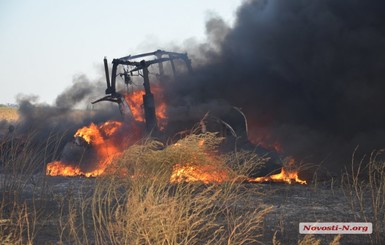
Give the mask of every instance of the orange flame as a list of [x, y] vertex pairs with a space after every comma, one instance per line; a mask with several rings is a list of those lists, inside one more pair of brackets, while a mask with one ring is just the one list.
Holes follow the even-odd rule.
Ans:
[[254, 179], [249, 179], [249, 182], [255, 182], [259, 183], [264, 182], [282, 182], [290, 184], [295, 183], [302, 184], [300, 185], [305, 185], [307, 184], [306, 180], [301, 180], [298, 175], [298, 167], [295, 166], [295, 159], [292, 157], [287, 157], [285, 160], [284, 167], [282, 168], [280, 173], [271, 175], [270, 176], [258, 177]]
[[65, 164], [60, 161], [56, 161], [52, 162], [47, 165], [46, 174], [50, 176], [72, 176], [70, 177], [76, 176], [95, 177], [101, 175], [104, 171], [106, 169], [100, 168], [102, 169], [96, 169], [92, 171], [88, 172], [84, 172], [77, 166], [73, 166]]
[[[218, 160], [206, 153], [208, 158], [210, 159], [211, 164], [199, 164], [195, 163], [181, 164], [175, 164], [170, 178], [170, 183], [191, 182], [202, 182], [206, 184], [211, 183], [220, 183], [232, 181], [234, 174], [231, 174], [230, 170], [224, 166], [224, 164], [218, 161]], [[280, 173], [264, 177], [250, 178], [239, 178], [235, 181], [239, 181], [255, 183], [270, 182], [279, 182], [291, 184], [293, 183], [306, 184], [308, 183], [304, 180], [301, 180], [298, 175], [298, 170], [293, 170], [289, 171], [283, 167]], [[288, 167], [292, 167], [295, 165], [295, 161], [293, 158], [289, 158]], [[204, 140], [198, 141], [198, 146], [201, 147], [204, 145]], [[180, 146], [178, 142], [173, 146]]]
[[[220, 161], [213, 156], [206, 152], [205, 151], [204, 156], [208, 161], [210, 163], [204, 164], [195, 162], [185, 163], [182, 164], [178, 163], [173, 166], [172, 173], [170, 179], [170, 183], [193, 182], [202, 182], [206, 184], [211, 183], [220, 183], [225, 182], [230, 180], [229, 173], [228, 171]], [[205, 140], [203, 139], [197, 142], [198, 147], [200, 148], [204, 147]], [[173, 145], [173, 147], [184, 147], [178, 142]]]
[[144, 118], [143, 107], [142, 109], [144, 91], [140, 90], [137, 90], [125, 95], [125, 97], [126, 101], [127, 101], [132, 113], [135, 120], [139, 122], [144, 122]]
[[154, 94], [155, 103], [156, 109], [156, 115], [158, 122], [159, 125], [158, 125], [161, 130], [164, 129], [167, 124], [167, 117], [166, 113], [167, 107], [165, 101], [164, 95], [163, 88], [156, 84], [155, 83], [152, 87], [152, 91]]
[[[174, 165], [172, 174], [170, 180], [171, 183], [192, 182], [202, 182], [206, 184], [211, 183], [220, 183], [232, 181], [230, 173], [223, 169], [219, 168], [215, 165], [202, 165], [186, 164], [182, 166], [179, 164]], [[304, 180], [300, 179], [297, 171], [291, 172], [287, 171], [285, 168], [281, 168], [281, 173], [263, 177], [251, 178], [242, 178], [236, 179], [239, 181], [253, 183], [274, 182], [278, 182], [291, 184], [295, 183], [304, 184], [308, 183]]]
[[[98, 162], [94, 165], [96, 166], [94, 170], [85, 172], [81, 170], [81, 167], [69, 165], [63, 162], [59, 161], [52, 162], [47, 165], [46, 172], [47, 175], [56, 176], [60, 175], [63, 176], [78, 176], [80, 175], [88, 177], [94, 177], [103, 174], [113, 158], [120, 154], [122, 147], [120, 147], [113, 142], [114, 136], [118, 129], [122, 126], [122, 122], [113, 121], [109, 121], [99, 126], [98, 126], [93, 123], [86, 127], [80, 128], [74, 135], [75, 138], [81, 138], [94, 149], [97, 154]], [[144, 91], [142, 90], [138, 90], [124, 96], [130, 108], [136, 122], [144, 122], [144, 112], [142, 107]], [[166, 105], [164, 101], [163, 92], [162, 88], [158, 85], [154, 84], [152, 87], [152, 91], [154, 95], [156, 110], [156, 116], [158, 120], [158, 125], [161, 130], [167, 125], [166, 109]], [[131, 125], [133, 130], [137, 131], [138, 129]], [[132, 132], [132, 135], [136, 135], [138, 132]]]
[[122, 122], [113, 121], [109, 121], [99, 126], [92, 123], [87, 127], [80, 128], [74, 135], [75, 138], [79, 137], [92, 146], [96, 153], [98, 161], [95, 165], [95, 169], [90, 171], [82, 171], [80, 166], [69, 165], [63, 162], [59, 161], [55, 161], [48, 164], [46, 170], [46, 174], [52, 176], [78, 176], [95, 177], [101, 175], [105, 170], [115, 156], [116, 157], [122, 150], [112, 142], [109, 141], [109, 137], [115, 134], [120, 127], [122, 126]]
[[[99, 126], [92, 123], [87, 127], [83, 127], [76, 132], [74, 137], [79, 137], [92, 146], [95, 150], [99, 159], [94, 170], [85, 172], [81, 170], [80, 166], [69, 165], [60, 161], [56, 161], [52, 162], [47, 165], [46, 174], [52, 176], [76, 176], [95, 177], [103, 174], [114, 158], [120, 155], [122, 149], [114, 145], [114, 142], [109, 140], [109, 137], [113, 136], [118, 130], [122, 126], [122, 122], [109, 121]], [[211, 183], [219, 183], [228, 182], [233, 180], [234, 174], [218, 159], [206, 152], [205, 154], [208, 164], [203, 164], [195, 162], [185, 163], [178, 163], [174, 165], [169, 179], [171, 183], [192, 182], [201, 182], [206, 184]], [[281, 182], [291, 184], [296, 183], [303, 184], [307, 184], [306, 180], [301, 180], [298, 175], [298, 171], [287, 169], [294, 166], [294, 160], [292, 157], [287, 164], [288, 168], [282, 168], [280, 173], [264, 177], [250, 178], [240, 178], [235, 181], [239, 181], [255, 183], [270, 182]], [[197, 143], [199, 147], [204, 147], [205, 141], [201, 140]], [[177, 147], [181, 147], [181, 143], [177, 142], [172, 146]]]
[[[159, 85], [153, 84], [151, 90], [154, 95], [156, 116], [158, 121], [158, 125], [160, 129], [164, 129], [167, 124], [167, 118], [166, 111], [167, 107], [164, 101], [163, 90]], [[137, 90], [125, 95], [125, 98], [132, 112], [134, 119], [139, 122], [144, 122], [143, 100], [144, 90]]]
[[259, 183], [266, 182], [284, 182], [289, 184], [296, 183], [302, 184], [306, 184], [308, 183], [304, 180], [301, 180], [298, 175], [298, 172], [296, 171], [288, 171], [284, 168], [281, 168], [281, 172], [280, 173], [264, 177], [258, 177], [254, 179], [248, 179], [248, 182], [255, 182]]
[[303, 184], [307, 184], [306, 180], [301, 180], [298, 175], [298, 168], [295, 167], [295, 159], [292, 157], [287, 157], [285, 160], [284, 167], [282, 167], [280, 173], [268, 176], [253, 178], [255, 179], [250, 179], [247, 181], [251, 182], [255, 182], [259, 183], [264, 182], [282, 182], [290, 184], [295, 183]]
[[224, 169], [218, 168], [218, 166], [213, 164], [203, 165], [199, 165], [191, 163], [192, 164], [183, 164], [185, 165], [178, 164], [174, 165], [173, 168], [172, 174], [170, 178], [170, 183], [193, 182], [202, 182], [206, 184], [211, 183], [222, 183], [230, 180], [228, 172]]
[[[116, 144], [113, 139], [118, 130], [122, 126], [122, 122], [113, 121], [110, 121], [98, 126], [92, 123], [88, 126], [79, 129], [74, 135], [75, 138], [80, 137], [96, 151], [98, 161], [95, 165], [94, 169], [90, 171], [82, 171], [80, 166], [69, 165], [60, 161], [55, 161], [48, 164], [46, 170], [46, 174], [52, 176], [76, 176], [95, 177], [104, 173], [112, 161], [114, 157], [118, 157], [123, 149]], [[196, 162], [182, 163], [178, 163], [173, 166], [172, 173], [170, 179], [170, 183], [190, 182], [217, 183], [221, 183], [234, 180], [234, 174], [219, 160], [206, 152], [209, 164], [201, 164]], [[287, 168], [283, 167], [280, 173], [268, 176], [253, 178], [240, 178], [236, 181], [252, 182], [254, 183], [269, 182], [275, 182], [307, 184], [306, 180], [301, 180], [298, 175], [298, 171], [292, 169], [289, 165], [294, 165], [294, 159], [291, 159]], [[125, 98], [128, 103], [133, 114], [134, 119], [139, 122], [144, 122], [144, 115], [142, 105], [144, 91], [138, 90], [126, 95]], [[167, 124], [166, 109], [166, 105], [163, 98], [163, 92], [161, 87], [155, 85], [152, 90], [156, 101], [156, 115], [161, 129]], [[278, 152], [282, 150], [278, 143], [268, 144]], [[203, 147], [205, 142], [202, 140], [197, 143], [199, 147]], [[265, 141], [254, 139], [260, 143]], [[179, 147], [180, 142], [173, 145]]]

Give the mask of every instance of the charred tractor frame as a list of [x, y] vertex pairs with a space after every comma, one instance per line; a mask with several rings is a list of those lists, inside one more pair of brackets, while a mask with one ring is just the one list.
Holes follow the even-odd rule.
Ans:
[[[132, 116], [130, 108], [122, 94], [117, 91], [116, 84], [116, 79], [119, 75], [123, 78], [124, 82], [127, 86], [132, 83], [131, 76], [132, 78], [134, 72], [142, 72], [144, 92], [143, 99], [143, 105], [146, 130], [147, 133], [158, 132], [158, 127], [155, 109], [155, 104], [154, 97], [151, 91], [151, 87], [149, 77], [149, 72], [148, 67], [154, 64], [158, 64], [159, 74], [161, 79], [165, 77], [165, 73], [163, 63], [166, 62], [170, 62], [174, 78], [175, 79], [177, 77], [175, 60], [181, 60], [184, 62], [188, 72], [192, 74], [191, 60], [188, 58], [187, 53], [170, 52], [161, 50], [157, 50], [152, 52], [135, 55], [129, 55], [121, 58], [113, 59], [112, 63], [111, 78], [109, 72], [108, 62], [106, 56], [104, 59], [104, 64], [107, 87], [105, 91], [106, 96], [91, 103], [94, 104], [101, 101], [108, 101], [118, 103], [120, 111], [124, 117], [128, 117]], [[135, 60], [146, 57], [152, 57], [154, 58], [147, 60], [143, 59], [140, 61], [135, 61]], [[123, 67], [123, 72], [118, 73], [120, 65]]]

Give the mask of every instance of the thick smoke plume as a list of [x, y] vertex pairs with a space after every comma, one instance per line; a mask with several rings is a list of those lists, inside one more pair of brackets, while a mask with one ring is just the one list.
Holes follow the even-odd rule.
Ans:
[[183, 83], [173, 84], [170, 89], [175, 107], [183, 103], [190, 106], [229, 104], [241, 108], [248, 118], [251, 141], [260, 142], [279, 143], [285, 153], [293, 155], [302, 160], [309, 162], [342, 165], [349, 162], [354, 149], [359, 145], [358, 151], [367, 152], [385, 146], [385, 95], [385, 2], [377, 1], [293, 0], [289, 1], [271, 0], [246, 1], [238, 10], [236, 21], [233, 27], [229, 27], [219, 18], [214, 18], [206, 24], [209, 42], [186, 52], [198, 56], [201, 63], [195, 63], [194, 76], [181, 79]]
[[[180, 76], [177, 83], [170, 83], [165, 91], [168, 103], [169, 125], [178, 125], [172, 122], [186, 119], [199, 120], [209, 111], [224, 112], [231, 106], [240, 107], [248, 119], [249, 137], [252, 142], [266, 146], [279, 144], [285, 154], [292, 155], [299, 160], [332, 166], [342, 166], [348, 163], [355, 148], [359, 145], [358, 153], [367, 153], [372, 150], [385, 147], [385, 114], [383, 108], [385, 104], [385, 15], [385, 2], [377, 0], [372, 1], [300, 0], [283, 1], [279, 0], [246, 0], [238, 10], [234, 26], [230, 27], [220, 17], [214, 17], [206, 23], [207, 43], [172, 51], [186, 51], [193, 60], [194, 75]], [[37, 103], [34, 98], [23, 98], [19, 100], [21, 120], [14, 132], [20, 135], [34, 131], [36, 142], [46, 142], [53, 134], [66, 136], [62, 139], [63, 145], [72, 139], [73, 133], [80, 127], [88, 124], [92, 121], [96, 123], [121, 118], [115, 105], [106, 103], [107, 108], [101, 107], [88, 113], [74, 110], [80, 105], [101, 97], [105, 89], [105, 82], [91, 82], [84, 76], [77, 77], [72, 86], [57, 97], [55, 105], [51, 106]]]

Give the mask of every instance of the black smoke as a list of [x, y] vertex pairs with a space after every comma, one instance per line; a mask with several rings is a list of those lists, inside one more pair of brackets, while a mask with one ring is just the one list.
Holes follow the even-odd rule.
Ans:
[[[196, 121], [200, 119], [209, 111], [223, 112], [234, 106], [241, 108], [248, 120], [250, 139], [269, 145], [278, 142], [285, 153], [305, 162], [322, 163], [331, 166], [342, 166], [349, 162], [354, 149], [358, 146], [359, 152], [367, 153], [372, 150], [385, 147], [385, 114], [383, 108], [385, 104], [385, 25], [385, 2], [380, 1], [298, 0], [283, 1], [277, 0], [254, 0], [244, 2], [238, 10], [234, 26], [228, 26], [220, 17], [213, 17], [206, 24], [207, 42], [172, 51], [187, 51], [193, 59], [194, 75], [180, 76], [177, 83], [170, 83], [166, 90], [170, 125], [175, 125], [173, 121], [189, 119]], [[39, 104], [34, 97], [19, 98], [20, 121], [13, 131], [15, 135], [33, 133], [37, 144], [52, 138], [52, 134], [63, 135], [62, 142], [71, 141], [73, 133], [80, 127], [88, 124], [92, 121], [96, 123], [112, 119], [122, 120], [116, 106], [108, 103], [89, 113], [75, 108], [101, 97], [105, 89], [105, 82], [91, 82], [84, 75], [76, 78], [72, 86], [58, 96], [54, 105]]]
[[119, 119], [119, 112], [101, 104], [92, 106], [90, 102], [103, 96], [103, 93], [105, 85], [102, 81], [90, 81], [85, 75], [75, 76], [71, 86], [65, 89], [62, 93], [58, 95], [53, 105], [38, 103], [38, 97], [34, 96], [20, 96], [18, 99], [20, 121], [18, 125], [18, 132], [24, 132], [34, 130], [52, 132], [64, 132], [77, 127], [91, 121], [97, 122], [103, 122], [110, 119]]
[[230, 105], [240, 107], [248, 118], [251, 137], [273, 142], [279, 142], [286, 154], [293, 155], [303, 161], [341, 166], [349, 162], [354, 149], [359, 145], [359, 151], [365, 152], [385, 147], [385, 14], [385, 2], [381, 1], [292, 0], [288, 1], [274, 0], [255, 0], [245, 2], [238, 10], [234, 27], [229, 27], [219, 17], [214, 17], [206, 23], [208, 42], [197, 47], [187, 49], [187, 53], [197, 57], [194, 69], [194, 76], [180, 78], [181, 82], [172, 85], [168, 91], [172, 96], [171, 102], [175, 108], [183, 104], [193, 108], [205, 107], [210, 111], [209, 105]]
[[48, 163], [51, 161], [59, 159], [66, 144], [73, 141], [73, 136], [78, 129], [84, 126], [88, 125], [92, 122], [96, 124], [110, 120], [123, 120], [116, 105], [109, 103], [102, 103], [92, 106], [90, 102], [104, 96], [105, 83], [102, 78], [98, 81], [91, 81], [84, 75], [79, 76], [75, 76], [71, 86], [65, 89], [62, 93], [58, 95], [53, 105], [49, 105], [44, 103], [39, 103], [39, 97], [32, 95], [20, 95], [17, 102], [19, 106], [18, 110], [19, 120], [12, 125], [13, 131], [9, 131], [10, 123], [0, 123], [1, 132], [8, 132], [4, 135], [0, 135], [0, 139], [10, 140], [20, 142], [19, 144], [28, 144], [32, 149], [24, 149], [35, 152], [44, 160], [40, 164]]

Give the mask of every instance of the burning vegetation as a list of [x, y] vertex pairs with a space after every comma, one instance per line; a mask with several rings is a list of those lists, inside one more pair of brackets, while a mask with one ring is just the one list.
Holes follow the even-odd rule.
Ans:
[[[132, 56], [128, 56], [113, 60], [111, 80], [109, 74], [109, 69], [106, 57], [104, 61], [107, 83], [106, 96], [94, 102], [109, 101], [117, 103], [124, 118], [125, 122], [108, 121], [99, 125], [92, 123], [88, 126], [78, 129], [74, 135], [73, 144], [84, 148], [84, 152], [76, 159], [65, 159], [48, 163], [45, 174], [52, 176], [77, 176], [94, 177], [109, 173], [109, 169], [116, 168], [115, 159], [120, 158], [124, 151], [145, 135], [151, 136], [160, 135], [167, 125], [167, 107], [162, 86], [166, 81], [158, 81], [158, 83], [150, 83], [148, 67], [154, 64], [159, 64], [159, 78], [164, 79], [165, 75], [163, 62], [171, 62], [175, 78], [176, 77], [174, 60], [180, 59], [184, 61], [188, 71], [192, 72], [190, 61], [186, 54], [158, 50], [154, 52]], [[217, 152], [208, 149], [214, 146], [218, 147], [219, 142], [209, 144], [205, 138], [207, 128], [201, 119], [201, 127], [202, 139], [197, 142], [182, 138], [177, 142], [162, 146], [159, 152], [166, 152], [173, 151], [191, 155], [188, 159], [182, 160], [182, 157], [168, 159], [171, 171], [169, 179], [169, 183], [190, 182], [219, 183], [235, 181], [250, 182], [277, 182], [306, 184], [306, 182], [300, 179], [296, 170], [281, 169], [281, 173], [266, 177], [250, 178], [246, 176], [241, 176], [226, 165]], [[123, 72], [118, 74], [123, 77], [127, 87], [127, 92], [118, 92], [116, 85], [116, 79], [120, 65], [123, 66]], [[133, 73], [142, 71], [144, 89], [133, 90], [134, 86], [132, 79]], [[231, 137], [237, 137], [236, 132], [231, 125], [224, 121], [220, 120], [221, 126], [225, 125], [232, 133]], [[154, 55], [156, 59], [138, 62], [133, 59], [144, 57]], [[127, 135], [138, 135], [135, 139], [127, 140]], [[92, 158], [86, 156], [89, 151], [93, 151]], [[131, 177], [135, 179], [138, 173], [131, 173]], [[119, 175], [125, 175], [130, 172], [124, 171]], [[240, 110], [237, 111], [244, 117]], [[246, 134], [241, 131], [242, 136]], [[125, 143], [121, 144], [123, 138]]]
[[[0, 239], [3, 243], [34, 243], [36, 231], [45, 231], [46, 224], [56, 224], [60, 243], [77, 244], [257, 244], [260, 225], [270, 207], [254, 206], [261, 196], [247, 192], [268, 186], [253, 183], [269, 183], [300, 184], [284, 190], [284, 197], [275, 195], [275, 214], [266, 222], [277, 221], [263, 231], [279, 230], [284, 244], [297, 244], [298, 229], [285, 234], [297, 222], [312, 219], [329, 221], [333, 216], [329, 211], [341, 216], [340, 220], [373, 222], [374, 230], [371, 236], [362, 238], [362, 243], [383, 244], [385, 167], [383, 151], [373, 154], [368, 159], [363, 156], [373, 149], [384, 149], [385, 119], [383, 112], [384, 98], [384, 24], [383, 3], [359, 1], [339, 2], [331, 0], [319, 1], [245, 1], [237, 12], [237, 18], [232, 28], [219, 18], [211, 18], [207, 23], [208, 42], [188, 49], [198, 61], [193, 70], [187, 54], [161, 51], [113, 59], [111, 70], [104, 59], [107, 88], [82, 76], [76, 78], [73, 85], [58, 96], [54, 106], [39, 104], [33, 96], [20, 99], [18, 123], [15, 127], [2, 121], [0, 157], [2, 195], [0, 208], [1, 214]], [[313, 189], [302, 186], [308, 183], [300, 174], [297, 163], [300, 159], [317, 165], [322, 163], [328, 174], [332, 172], [331, 189], [318, 192], [321, 185], [315, 184]], [[72, 189], [58, 190], [58, 205], [51, 205], [57, 198], [49, 196], [47, 181], [57, 181], [64, 178], [45, 178], [51, 176], [81, 176], [98, 178], [72, 178], [68, 181], [95, 183], [87, 192], [71, 193]], [[106, 101], [116, 103], [122, 115], [107, 107], [90, 112], [74, 111], [83, 101], [88, 103], [105, 89], [105, 97], [91, 103]], [[351, 160], [351, 154], [358, 144], [352, 164], [342, 176], [341, 189], [334, 189], [335, 177]], [[40, 184], [34, 174], [44, 165], [45, 175]], [[262, 174], [258, 172], [259, 165], [279, 165]], [[59, 218], [55, 220], [44, 220], [36, 229], [34, 221], [44, 216]], [[176, 134], [191, 128], [200, 121], [197, 133]], [[225, 111], [234, 106], [240, 108], [234, 117], [227, 115]], [[61, 207], [45, 214], [47, 206]], [[274, 242], [277, 233], [268, 237], [267, 243]], [[210, 120], [201, 120], [208, 111], [212, 116]], [[294, 157], [282, 161], [280, 157], [287, 154]], [[25, 190], [34, 190], [33, 195], [26, 195]], [[123, 89], [117, 85], [120, 80], [125, 84]], [[22, 200], [31, 196], [40, 200]], [[279, 189], [282, 185], [268, 185]], [[347, 202], [340, 201], [346, 196]]]
[[307, 181], [300, 179], [298, 175], [298, 165], [297, 167], [295, 161], [292, 157], [286, 165], [285, 163], [285, 167], [282, 167], [280, 173], [267, 176], [263, 177], [257, 177], [254, 179], [249, 179], [250, 182], [254, 182], [258, 183], [265, 182], [284, 182], [289, 184], [296, 183], [303, 184], [307, 184]]
[[[214, 133], [206, 133], [197, 135], [193, 134], [167, 146], [157, 141], [156, 148], [149, 148], [145, 147], [142, 153], [145, 155], [148, 154], [147, 150], [153, 154], [158, 154], [162, 160], [167, 162], [171, 170], [169, 180], [170, 183], [190, 182], [217, 183], [230, 182], [234, 181], [259, 183], [266, 182], [281, 182], [291, 184], [293, 183], [306, 184], [306, 181], [302, 180], [298, 177], [298, 170], [294, 169], [295, 166], [294, 159], [291, 159], [289, 165], [292, 170], [281, 169], [281, 173], [264, 177], [250, 178], [244, 175], [245, 171], [238, 172], [226, 165], [225, 160], [216, 149], [223, 139]], [[123, 124], [120, 122], [109, 121], [99, 126], [92, 124], [90, 126], [79, 129], [74, 136], [74, 142], [84, 142], [85, 148], [92, 147], [96, 152], [97, 157], [91, 170], [85, 171], [81, 169], [81, 161], [72, 165], [61, 161], [55, 161], [48, 164], [46, 174], [50, 176], [75, 176], [96, 177], [102, 175], [114, 173], [121, 176], [126, 176], [130, 167], [123, 171], [118, 172], [110, 170], [118, 168], [117, 162], [121, 162], [120, 158], [128, 159], [122, 156], [126, 150], [113, 143], [120, 142], [113, 139], [120, 136], [115, 134]], [[149, 175], [146, 173], [137, 173], [135, 171], [129, 175], [134, 179], [139, 175]], [[162, 167], [164, 163], [156, 161], [153, 167]], [[255, 168], [259, 164], [246, 166], [249, 168]]]

